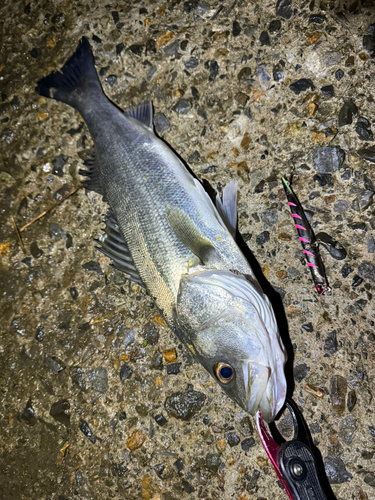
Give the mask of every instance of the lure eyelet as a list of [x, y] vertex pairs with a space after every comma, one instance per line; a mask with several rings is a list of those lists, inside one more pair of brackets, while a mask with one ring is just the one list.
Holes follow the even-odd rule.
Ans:
[[219, 382], [220, 382], [224, 384], [228, 384], [233, 379], [235, 375], [235, 371], [234, 370], [229, 364], [223, 362], [219, 362], [215, 364], [214, 369], [215, 375]]

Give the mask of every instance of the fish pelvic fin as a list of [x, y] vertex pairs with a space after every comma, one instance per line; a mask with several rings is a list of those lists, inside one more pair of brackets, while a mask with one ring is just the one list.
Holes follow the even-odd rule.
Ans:
[[125, 116], [132, 118], [138, 121], [150, 130], [153, 131], [153, 109], [151, 100], [147, 100], [134, 107], [124, 110]]
[[198, 257], [202, 264], [207, 263], [210, 255], [215, 249], [211, 242], [204, 236], [196, 225], [183, 210], [168, 205], [165, 214], [170, 225], [173, 231], [177, 237], [192, 253]]
[[113, 212], [109, 209], [105, 217], [105, 229], [99, 236], [99, 238], [95, 240], [100, 245], [95, 248], [113, 261], [113, 267], [123, 272], [128, 276], [130, 281], [132, 281], [145, 288], [145, 286], [136, 268], [125, 240], [122, 235]]
[[232, 181], [225, 186], [223, 191], [222, 200], [217, 193], [216, 200], [216, 207], [219, 214], [228, 230], [234, 239], [236, 235], [237, 223], [237, 182]]
[[87, 38], [83, 37], [80, 42], [74, 54], [68, 60], [60, 71], [55, 70], [37, 83], [36, 91], [39, 95], [61, 101], [75, 108], [79, 108], [79, 102], [87, 95], [99, 91], [102, 93], [101, 85], [95, 68], [93, 55]]

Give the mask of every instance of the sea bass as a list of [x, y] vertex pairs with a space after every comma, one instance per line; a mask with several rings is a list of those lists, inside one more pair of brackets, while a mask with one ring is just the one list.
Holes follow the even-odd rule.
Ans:
[[95, 67], [92, 53], [87, 39], [83, 37], [76, 51], [60, 71], [54, 71], [39, 82], [36, 91], [41, 95], [69, 104], [81, 114], [92, 136], [95, 147], [95, 159], [83, 174], [87, 176], [86, 187], [101, 194], [110, 207], [106, 217], [105, 233], [101, 240], [99, 249], [113, 260], [114, 265], [147, 290], [154, 300], [169, 326], [231, 398], [253, 416], [259, 407], [265, 421], [272, 422], [284, 403], [286, 391], [284, 368], [286, 354], [278, 330], [273, 310], [268, 299], [262, 290], [248, 262], [235, 242], [237, 185], [232, 182], [223, 190], [223, 198], [217, 197], [215, 206], [201, 184], [187, 169], [172, 150], [154, 134], [151, 101], [146, 102], [123, 112], [104, 95]]

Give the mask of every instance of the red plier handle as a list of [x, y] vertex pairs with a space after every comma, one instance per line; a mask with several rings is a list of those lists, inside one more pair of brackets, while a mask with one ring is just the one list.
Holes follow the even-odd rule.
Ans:
[[[322, 488], [317, 471], [316, 463], [312, 451], [311, 444], [304, 420], [293, 400], [289, 399], [286, 402], [286, 406], [293, 418], [294, 430], [294, 438], [279, 445], [275, 442], [267, 431], [259, 409], [256, 415], [256, 423], [258, 432], [265, 450], [273, 465], [277, 475], [285, 490], [290, 500], [328, 500]], [[303, 435], [304, 441], [298, 438]]]

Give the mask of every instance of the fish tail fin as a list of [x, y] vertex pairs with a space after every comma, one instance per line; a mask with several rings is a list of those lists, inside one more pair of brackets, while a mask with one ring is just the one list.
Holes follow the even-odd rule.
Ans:
[[58, 100], [70, 105], [77, 109], [81, 100], [89, 93], [93, 91], [102, 93], [101, 85], [95, 68], [93, 55], [87, 38], [83, 37], [80, 42], [75, 52], [68, 60], [60, 71], [54, 71], [37, 83], [36, 92], [42, 96]]

